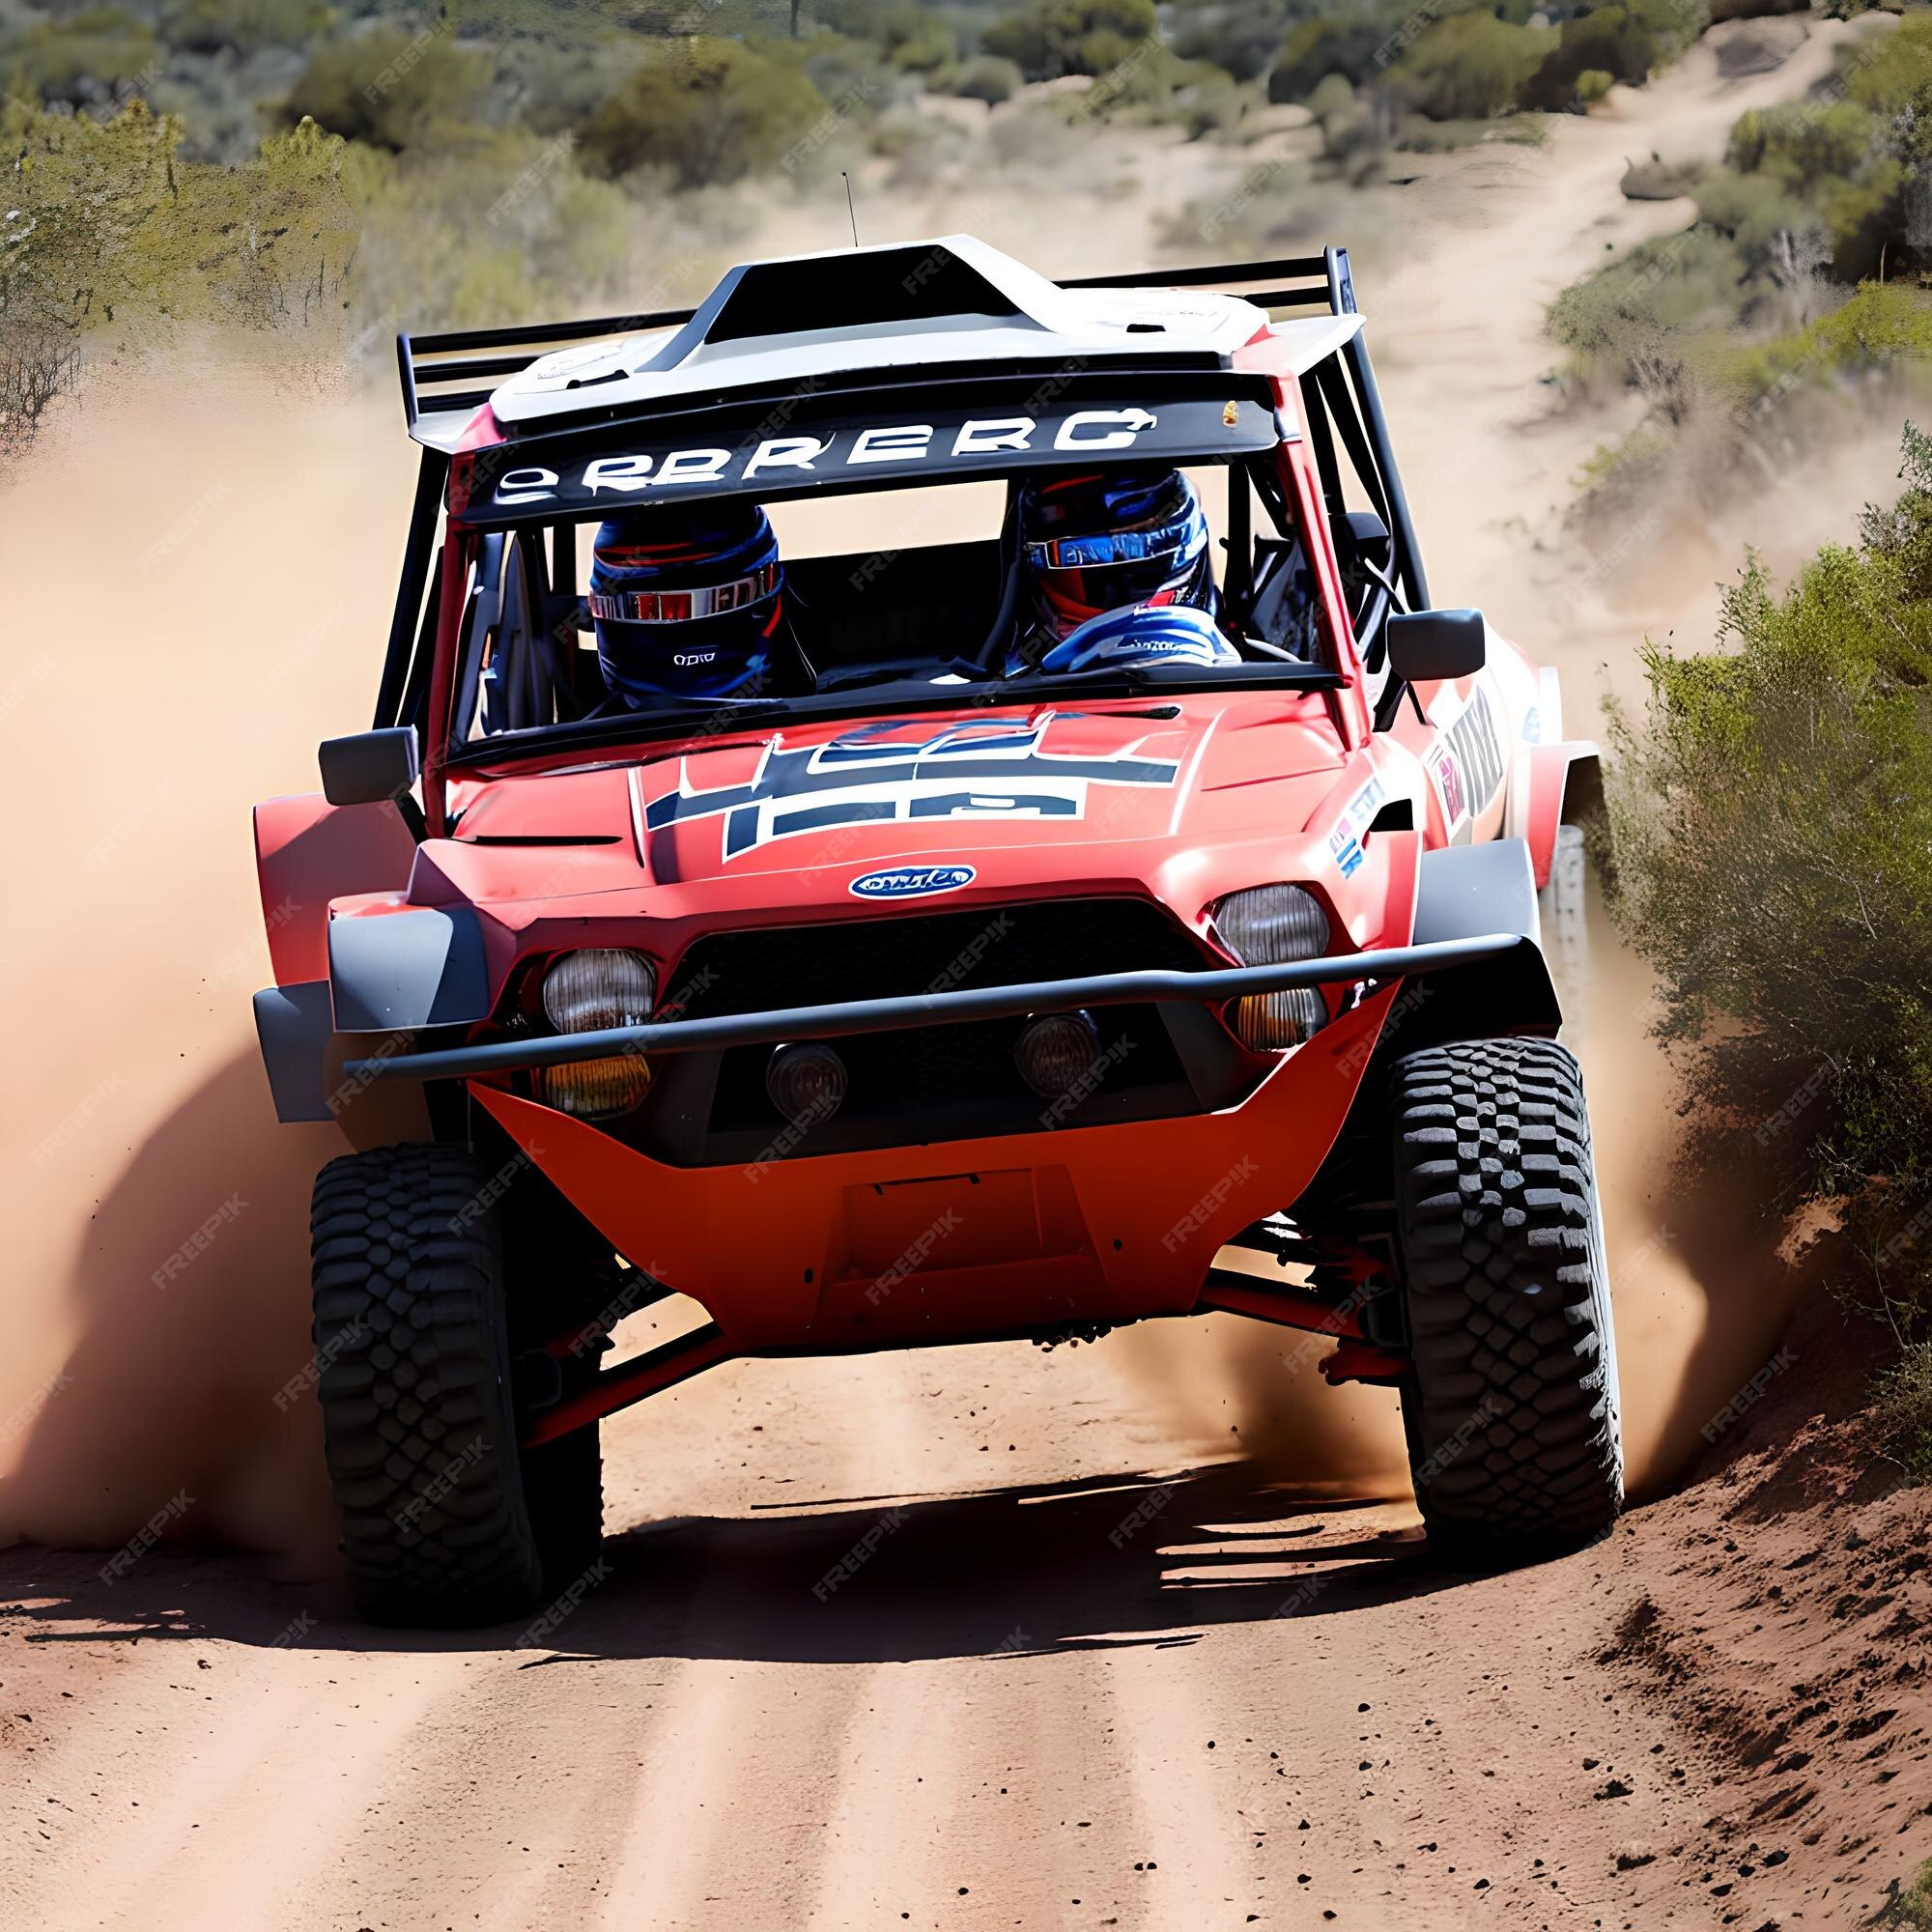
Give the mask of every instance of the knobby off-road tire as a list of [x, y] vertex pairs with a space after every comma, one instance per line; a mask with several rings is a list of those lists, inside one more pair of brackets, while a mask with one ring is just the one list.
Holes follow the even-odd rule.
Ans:
[[1393, 1068], [1395, 1222], [1413, 1362], [1401, 1395], [1415, 1491], [1433, 1545], [1461, 1560], [1498, 1564], [1554, 1553], [1606, 1534], [1622, 1507], [1622, 1458], [1614, 1340], [1587, 1110], [1576, 1059], [1551, 1040], [1504, 1038], [1444, 1045], [1406, 1056]]
[[500, 1176], [464, 1148], [426, 1143], [346, 1155], [324, 1168], [315, 1184], [312, 1218], [313, 1310], [327, 1466], [343, 1524], [343, 1547], [357, 1605], [376, 1622], [413, 1626], [474, 1626], [523, 1616], [570, 1583], [594, 1562], [601, 1533], [601, 1464], [595, 1426], [532, 1451], [519, 1451], [506, 1257], [522, 1245], [506, 1237]]

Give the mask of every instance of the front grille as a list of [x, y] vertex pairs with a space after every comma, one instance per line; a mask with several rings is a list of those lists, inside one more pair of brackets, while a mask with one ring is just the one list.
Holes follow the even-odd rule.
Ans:
[[830, 924], [760, 927], [704, 936], [691, 945], [668, 981], [681, 1017], [697, 1017], [1152, 969], [1198, 970], [1211, 963], [1190, 936], [1161, 906], [1134, 898], [1047, 900], [907, 917], [851, 918]]

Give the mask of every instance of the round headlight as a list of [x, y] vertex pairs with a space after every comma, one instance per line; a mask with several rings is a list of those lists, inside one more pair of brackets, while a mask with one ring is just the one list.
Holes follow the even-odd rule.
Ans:
[[633, 951], [612, 949], [586, 949], [563, 954], [549, 967], [542, 983], [542, 1004], [550, 1022], [560, 1032], [583, 1032], [641, 1024], [649, 1017], [655, 994], [655, 975], [649, 962]]
[[1215, 904], [1210, 917], [1217, 936], [1242, 964], [1251, 966], [1280, 964], [1321, 956], [1330, 942], [1329, 919], [1319, 900], [1301, 887], [1276, 883], [1232, 894]]

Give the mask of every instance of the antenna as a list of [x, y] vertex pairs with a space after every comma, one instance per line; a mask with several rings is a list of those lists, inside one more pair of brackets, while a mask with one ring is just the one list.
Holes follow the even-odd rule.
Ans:
[[856, 249], [860, 245], [849, 172], [841, 170], [841, 178], [844, 182], [848, 205], [848, 213], [851, 223], [853, 245]]

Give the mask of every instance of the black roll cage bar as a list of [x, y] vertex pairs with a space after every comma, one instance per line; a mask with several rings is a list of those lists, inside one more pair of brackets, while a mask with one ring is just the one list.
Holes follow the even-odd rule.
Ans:
[[[1346, 514], [1342, 457], [1354, 469], [1391, 540], [1391, 575], [1412, 611], [1429, 608], [1427, 578], [1374, 372], [1359, 329], [1301, 385], [1305, 422], [1331, 520]], [[398, 370], [407, 425], [413, 436], [428, 411], [442, 418], [469, 413], [489, 401], [497, 384], [562, 346], [686, 325], [696, 310], [680, 308], [557, 323], [397, 336]], [[451, 455], [434, 441], [423, 442], [402, 569], [375, 710], [375, 727], [419, 723], [438, 621], [437, 526], [449, 477]], [[1236, 295], [1265, 310], [1317, 309], [1337, 316], [1358, 313], [1347, 250], [1331, 244], [1318, 255], [1062, 279], [1065, 289], [1197, 289]], [[1231, 489], [1228, 556], [1243, 577], [1252, 566], [1247, 493]], [[1402, 688], [1391, 678], [1377, 712], [1378, 729], [1392, 720]]]

